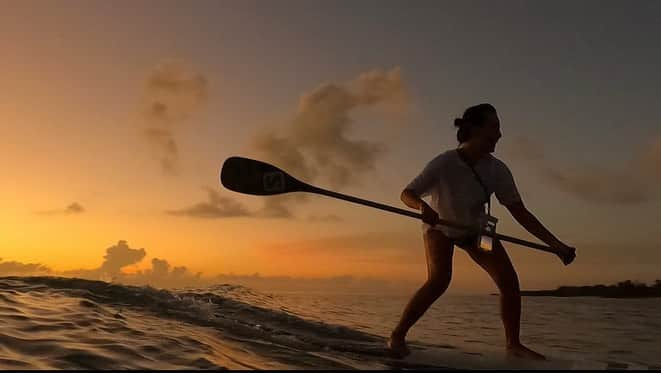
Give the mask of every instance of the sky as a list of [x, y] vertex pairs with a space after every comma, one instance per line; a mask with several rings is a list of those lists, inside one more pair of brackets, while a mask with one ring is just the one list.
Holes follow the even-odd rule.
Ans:
[[[225, 190], [218, 179], [223, 160], [235, 155], [264, 160], [313, 185], [403, 208], [400, 192], [436, 154], [457, 146], [452, 122], [469, 106], [488, 101], [498, 109], [503, 136], [494, 155], [509, 165], [526, 206], [562, 241], [577, 248], [577, 261], [565, 268], [556, 257], [512, 244], [507, 247], [524, 289], [633, 280], [648, 282], [661, 277], [658, 229], [661, 218], [661, 106], [659, 102], [661, 51], [655, 44], [661, 32], [661, 3], [655, 1], [505, 2], [379, 1], [72, 1], [62, 2], [5, 2], [0, 17], [0, 134], [0, 162], [4, 182], [0, 184], [0, 270], [26, 273], [40, 269], [59, 274], [174, 276], [181, 279], [220, 276], [329, 279], [366, 278], [395, 282], [420, 283], [426, 277], [421, 221], [323, 196], [298, 193], [263, 198]], [[495, 289], [488, 276], [457, 249], [452, 289], [485, 293]], [[501, 233], [534, 240], [501, 206], [494, 206]]]

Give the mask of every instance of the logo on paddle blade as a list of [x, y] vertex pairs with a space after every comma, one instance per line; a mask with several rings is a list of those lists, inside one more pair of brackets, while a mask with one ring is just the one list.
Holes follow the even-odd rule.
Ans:
[[263, 175], [263, 184], [265, 192], [285, 192], [285, 175], [281, 172], [268, 172]]

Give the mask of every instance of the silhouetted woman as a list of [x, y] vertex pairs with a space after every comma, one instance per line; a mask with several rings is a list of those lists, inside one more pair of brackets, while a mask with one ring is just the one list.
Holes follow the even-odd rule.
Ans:
[[[467, 236], [465, 231], [436, 224], [440, 218], [468, 225], [477, 225], [479, 217], [484, 214], [492, 193], [523, 227], [548, 245], [558, 250], [558, 255], [567, 265], [575, 258], [575, 249], [561, 242], [541, 224], [535, 216], [524, 206], [510, 171], [503, 162], [491, 155], [501, 135], [499, 119], [495, 108], [489, 104], [481, 104], [466, 109], [462, 117], [456, 119], [458, 147], [444, 152], [432, 159], [418, 176], [414, 178], [401, 194], [401, 200], [409, 207], [420, 210], [423, 216], [422, 229], [426, 252], [428, 278], [408, 303], [398, 324], [392, 332], [388, 342], [389, 347], [396, 356], [406, 356], [409, 352], [405, 342], [405, 337], [409, 329], [446, 290], [451, 280], [453, 251], [455, 245], [465, 250], [473, 260], [489, 274], [500, 291], [500, 311], [505, 330], [508, 355], [544, 360], [544, 355], [535, 352], [522, 345], [519, 338], [521, 305], [519, 284], [517, 275], [507, 254], [500, 241], [494, 239], [492, 251], [486, 251], [480, 248], [476, 236]], [[421, 198], [431, 194], [431, 207]]]

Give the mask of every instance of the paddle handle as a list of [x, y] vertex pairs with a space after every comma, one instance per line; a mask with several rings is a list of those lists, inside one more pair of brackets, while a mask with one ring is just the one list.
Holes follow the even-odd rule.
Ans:
[[[415, 212], [363, 199], [328, 190], [309, 185], [306, 191], [344, 200], [351, 202], [384, 210], [422, 220], [422, 214]], [[501, 234], [496, 233], [493, 235], [488, 235], [497, 239], [525, 246], [547, 252], [557, 254], [557, 250], [552, 247], [532, 242]], [[439, 219], [439, 225], [443, 225], [449, 227], [471, 231], [476, 231], [475, 227], [461, 224], [443, 219]]]

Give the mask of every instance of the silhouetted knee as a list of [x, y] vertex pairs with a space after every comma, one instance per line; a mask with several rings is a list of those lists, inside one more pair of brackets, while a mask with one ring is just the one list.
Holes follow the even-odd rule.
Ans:
[[425, 285], [428, 289], [435, 297], [439, 297], [446, 291], [449, 286], [451, 279], [451, 275], [441, 275], [443, 276], [438, 276], [428, 279]]

